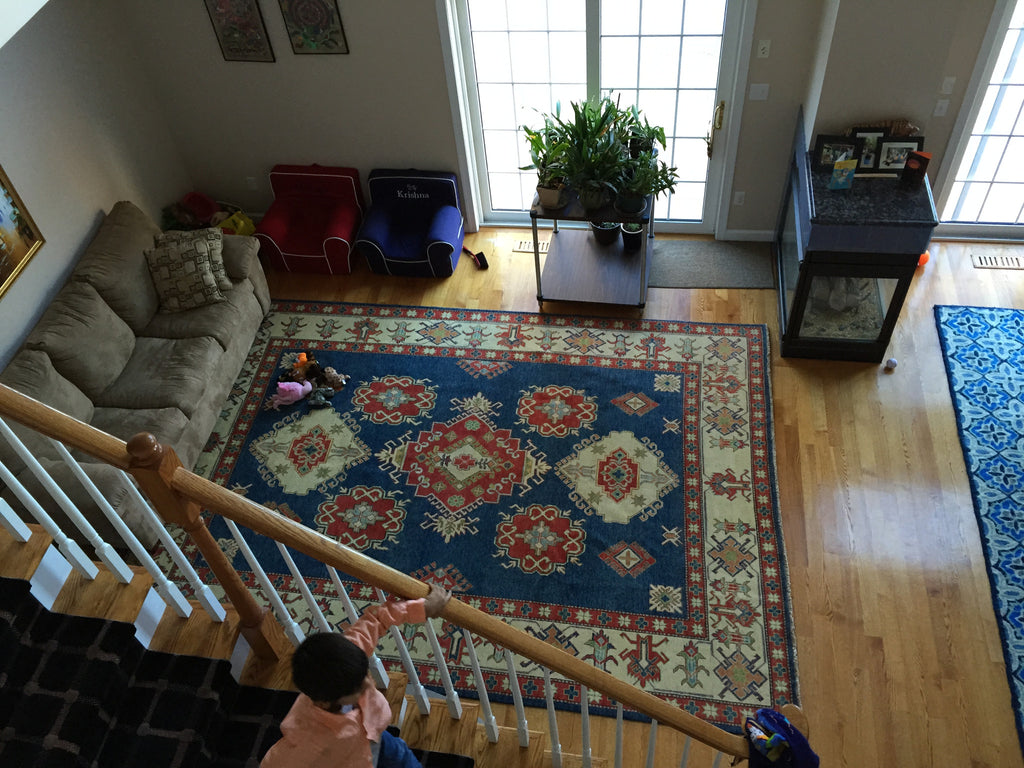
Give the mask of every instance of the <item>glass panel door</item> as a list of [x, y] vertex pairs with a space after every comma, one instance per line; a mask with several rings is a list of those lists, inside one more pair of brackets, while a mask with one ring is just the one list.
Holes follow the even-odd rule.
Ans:
[[681, 180], [673, 195], [661, 195], [655, 209], [656, 218], [681, 225], [677, 231], [712, 231], [723, 162], [709, 162], [706, 139], [717, 102], [726, 24], [726, 0], [460, 0], [459, 16], [476, 156], [476, 169], [480, 184], [484, 222], [524, 222], [535, 193], [535, 172], [518, 170], [531, 163], [520, 125], [539, 125], [541, 113], [554, 112], [560, 103], [563, 114], [571, 115], [570, 103], [598, 95], [612, 95], [624, 107], [637, 103], [651, 123], [666, 127], [665, 161], [678, 169]]

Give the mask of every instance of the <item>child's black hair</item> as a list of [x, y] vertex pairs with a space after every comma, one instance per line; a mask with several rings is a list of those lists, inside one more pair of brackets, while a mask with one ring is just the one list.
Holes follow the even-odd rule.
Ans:
[[315, 701], [334, 701], [341, 697], [351, 695], [360, 689], [368, 671], [368, 657], [361, 649], [341, 634], [334, 632], [323, 632], [308, 636], [295, 650], [292, 660], [292, 671], [293, 681], [298, 690]]

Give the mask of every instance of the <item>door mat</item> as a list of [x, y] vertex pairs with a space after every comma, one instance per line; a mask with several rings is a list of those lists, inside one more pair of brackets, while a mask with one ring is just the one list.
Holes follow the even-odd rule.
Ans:
[[770, 242], [736, 242], [709, 240], [655, 240], [650, 258], [650, 287], [673, 288], [758, 288], [771, 289], [775, 287], [773, 261]]

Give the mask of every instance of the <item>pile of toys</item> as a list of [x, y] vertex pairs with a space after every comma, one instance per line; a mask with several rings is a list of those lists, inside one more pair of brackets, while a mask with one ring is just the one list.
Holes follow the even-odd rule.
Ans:
[[349, 382], [350, 376], [338, 372], [332, 367], [322, 367], [311, 353], [298, 353], [297, 359], [290, 367], [286, 367], [278, 377], [277, 390], [268, 402], [267, 407], [278, 411], [282, 405], [290, 405], [306, 399], [311, 407], [329, 407], [333, 396]]

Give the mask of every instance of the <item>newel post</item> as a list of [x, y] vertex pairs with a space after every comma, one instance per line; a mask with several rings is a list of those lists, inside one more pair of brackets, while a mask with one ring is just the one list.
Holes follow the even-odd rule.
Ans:
[[127, 442], [127, 450], [132, 462], [128, 470], [154, 505], [159, 515], [166, 521], [180, 526], [192, 539], [223, 588], [228, 599], [239, 615], [239, 630], [256, 656], [261, 659], [274, 660], [280, 655], [269, 638], [267, 624], [268, 610], [258, 604], [207, 528], [198, 504], [176, 492], [171, 483], [175, 471], [183, 466], [173, 448], [161, 446], [155, 437], [148, 433], [138, 433]]

